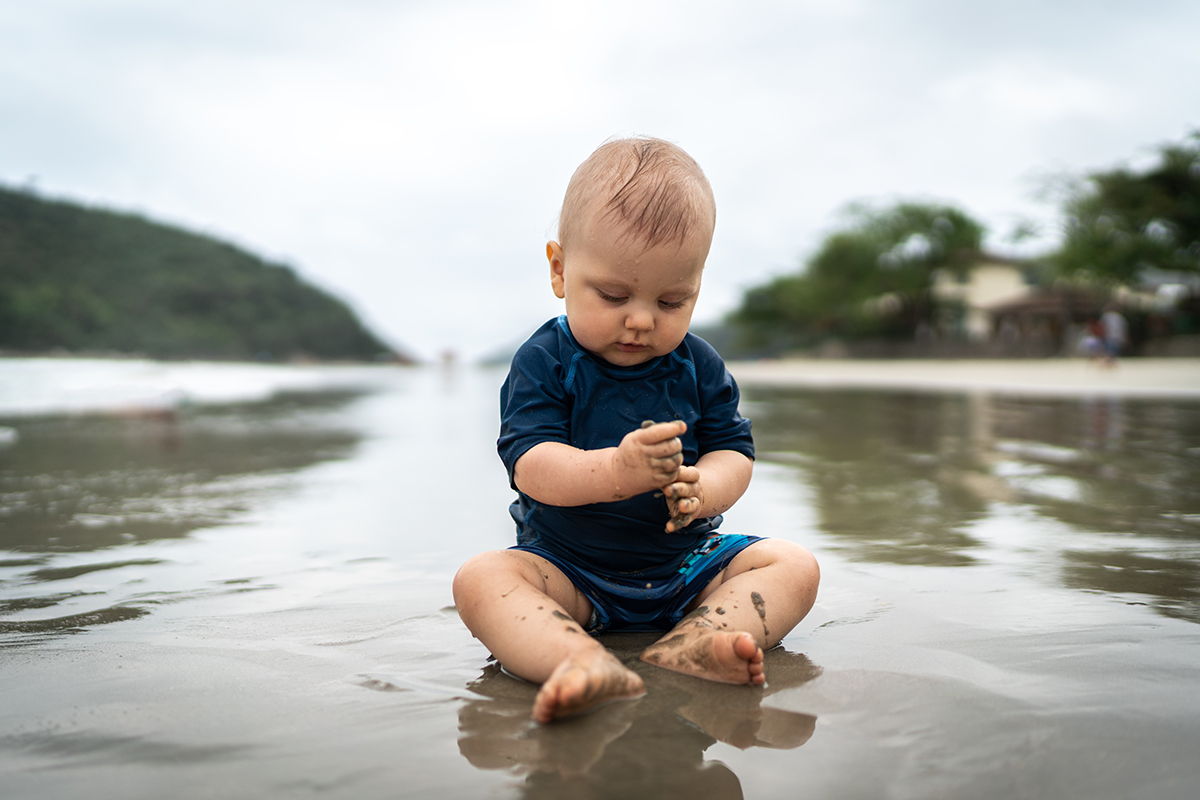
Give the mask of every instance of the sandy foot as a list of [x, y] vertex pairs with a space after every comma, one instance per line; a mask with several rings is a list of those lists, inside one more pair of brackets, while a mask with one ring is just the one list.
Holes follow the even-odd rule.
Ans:
[[695, 626], [675, 631], [662, 640], [647, 648], [641, 655], [641, 660], [671, 670], [722, 683], [758, 685], [765, 683], [763, 668], [763, 653], [751, 635], [744, 632], [721, 631], [705, 626]]
[[542, 686], [535, 699], [532, 714], [537, 722], [543, 723], [591, 710], [609, 701], [638, 697], [644, 693], [644, 683], [638, 675], [625, 667], [607, 650], [596, 648], [574, 653], [558, 665]]

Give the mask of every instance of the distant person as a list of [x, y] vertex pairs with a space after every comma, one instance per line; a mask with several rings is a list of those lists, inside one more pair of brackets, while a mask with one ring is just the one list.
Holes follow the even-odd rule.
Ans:
[[645, 662], [712, 681], [763, 686], [763, 650], [776, 645], [808, 612], [816, 597], [820, 571], [811, 553], [792, 542], [717, 532], [723, 513], [741, 497], [751, 478], [754, 450], [749, 421], [739, 416], [739, 390], [715, 350], [688, 331], [713, 233], [716, 209], [708, 180], [690, 156], [666, 141], [638, 138], [602, 144], [575, 172], [566, 190], [556, 241], [546, 244], [552, 290], [566, 304], [566, 314], [543, 324], [517, 352], [501, 392], [501, 431], [497, 447], [518, 497], [509, 510], [517, 524], [517, 546], [476, 556], [461, 568], [454, 581], [454, 598], [462, 620], [508, 671], [541, 685], [531, 714], [543, 723], [643, 692], [643, 681], [589, 634], [638, 627], [669, 631], [640, 655]]
[[1080, 353], [1094, 362], [1104, 359], [1106, 350], [1104, 339], [1104, 331], [1102, 323], [1099, 317], [1094, 317], [1087, 323], [1080, 345]]
[[1101, 317], [1106, 363], [1111, 366], [1115, 364], [1118, 358], [1127, 346], [1129, 341], [1127, 320], [1120, 313], [1115, 304], [1109, 304]]
[[1016, 351], [1020, 343], [1021, 333], [1019, 327], [1012, 317], [1006, 317], [1002, 320], [999, 330], [999, 336], [1003, 350], [1007, 354], [1011, 354]]

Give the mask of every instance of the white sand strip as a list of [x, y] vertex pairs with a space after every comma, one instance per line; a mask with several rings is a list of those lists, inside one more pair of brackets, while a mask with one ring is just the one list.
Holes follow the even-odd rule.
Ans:
[[1187, 358], [1149, 359], [1121, 359], [1115, 367], [1107, 368], [1083, 359], [973, 360], [812, 360], [792, 359], [729, 363], [729, 369], [741, 385], [769, 385], [826, 388], [905, 389], [931, 391], [1073, 396], [1100, 395], [1200, 398], [1200, 359]]

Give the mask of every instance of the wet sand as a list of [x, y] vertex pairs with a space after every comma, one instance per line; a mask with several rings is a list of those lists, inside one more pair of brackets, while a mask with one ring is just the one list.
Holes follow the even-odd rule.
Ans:
[[[176, 422], [98, 419], [3, 420], [18, 436], [0, 455], [7, 512], [0, 527], [0, 776], [6, 798], [278, 797], [709, 798], [874, 797], [1191, 798], [1200, 784], [1200, 660], [1200, 404], [1190, 400], [1042, 392], [1033, 397], [930, 386], [928, 364], [907, 364], [910, 382], [885, 392], [767, 384], [737, 366], [760, 451], [753, 484], [722, 528], [792, 539], [815, 551], [824, 575], [816, 608], [766, 659], [767, 689], [717, 686], [636, 662], [644, 634], [613, 635], [604, 641], [647, 680], [647, 696], [559, 724], [538, 727], [528, 717], [536, 687], [503, 674], [457, 619], [449, 590], [454, 571], [470, 554], [511, 544], [510, 490], [494, 449], [499, 371], [400, 371], [377, 391], [190, 412]], [[759, 365], [798, 383], [846, 366]], [[881, 371], [857, 362], [860, 377]]]
[[948, 392], [981, 392], [1033, 396], [1045, 396], [1200, 397], [1200, 359], [1185, 358], [1157, 359], [1127, 358], [1110, 367], [1083, 359], [957, 360], [857, 360], [785, 359], [730, 363], [729, 368], [739, 383], [820, 388], [912, 389]]

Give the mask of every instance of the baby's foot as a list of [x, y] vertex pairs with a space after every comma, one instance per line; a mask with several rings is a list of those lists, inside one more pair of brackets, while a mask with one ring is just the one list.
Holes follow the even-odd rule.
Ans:
[[724, 631], [701, 625], [690, 625], [677, 629], [663, 639], [647, 648], [641, 655], [641, 660], [671, 670], [722, 683], [758, 685], [765, 683], [763, 668], [763, 653], [752, 636], [747, 632]]
[[534, 720], [543, 723], [590, 710], [609, 701], [637, 697], [644, 693], [644, 684], [639, 676], [621, 664], [613, 655], [603, 648], [589, 648], [572, 654], [557, 666], [542, 686], [535, 699], [532, 714]]

